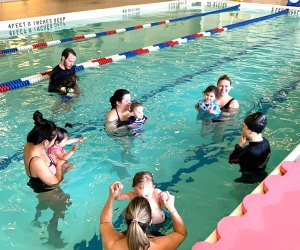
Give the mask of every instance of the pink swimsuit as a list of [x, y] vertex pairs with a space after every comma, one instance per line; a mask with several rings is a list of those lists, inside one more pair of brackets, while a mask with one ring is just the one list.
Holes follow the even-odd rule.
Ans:
[[48, 153], [52, 158], [56, 159], [57, 157], [54, 153], [54, 151], [58, 150], [62, 153], [65, 153], [66, 152], [64, 148], [62, 147], [54, 146], [50, 146], [48, 149]]

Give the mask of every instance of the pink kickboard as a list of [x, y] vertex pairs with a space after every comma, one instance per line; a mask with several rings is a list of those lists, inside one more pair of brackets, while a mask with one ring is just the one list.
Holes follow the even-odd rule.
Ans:
[[264, 182], [264, 186], [265, 194], [251, 194], [245, 197], [242, 203], [244, 216], [228, 216], [224, 218], [218, 223], [217, 228], [218, 241], [214, 244], [203, 242], [196, 243], [192, 248], [194, 250], [251, 250], [255, 249], [272, 250], [300, 250], [300, 238], [299, 234], [300, 230], [300, 161], [296, 162], [282, 162], [281, 169], [283, 176], [272, 175], [267, 177]]

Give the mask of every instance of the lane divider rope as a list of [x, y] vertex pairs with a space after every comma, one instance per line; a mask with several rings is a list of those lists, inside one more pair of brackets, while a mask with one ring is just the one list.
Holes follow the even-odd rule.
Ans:
[[[95, 59], [76, 65], [75, 66], [75, 71], [78, 72], [83, 70], [87, 68], [91, 68], [96, 67], [113, 62], [119, 61], [128, 58], [159, 50], [165, 48], [172, 46], [178, 45], [182, 43], [186, 43], [189, 41], [205, 36], [210, 36], [221, 32], [230, 30], [269, 19], [272, 18], [288, 14], [288, 10], [283, 10], [283, 11], [276, 13], [248, 20], [225, 26], [212, 29], [206, 31], [193, 34], [172, 40], [150, 46], [144, 47], [114, 55], [97, 59]], [[3, 92], [18, 88], [42, 81], [50, 77], [52, 71], [45, 72], [11, 81], [0, 84], [0, 92]]]
[[174, 19], [166, 20], [140, 25], [132, 26], [130, 27], [111, 30], [83, 35], [76, 36], [67, 38], [63, 38], [59, 40], [55, 40], [46, 42], [42, 42], [24, 46], [11, 48], [0, 50], [0, 55], [4, 55], [11, 54], [24, 51], [30, 51], [34, 49], [38, 49], [48, 47], [59, 45], [65, 43], [82, 40], [88, 39], [117, 34], [139, 29], [148, 28], [169, 23], [183, 21], [198, 17], [209, 15], [216, 14], [224, 12], [239, 10], [240, 5], [236, 5], [231, 7], [204, 13], [199, 13], [194, 15], [182, 17]]

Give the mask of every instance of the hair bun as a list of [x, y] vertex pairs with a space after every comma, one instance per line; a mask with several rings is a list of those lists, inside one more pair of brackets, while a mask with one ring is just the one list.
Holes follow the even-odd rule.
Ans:
[[42, 113], [37, 110], [33, 115], [33, 120], [35, 121], [34, 124], [37, 125], [41, 125], [45, 124], [45, 119], [43, 119], [43, 117]]

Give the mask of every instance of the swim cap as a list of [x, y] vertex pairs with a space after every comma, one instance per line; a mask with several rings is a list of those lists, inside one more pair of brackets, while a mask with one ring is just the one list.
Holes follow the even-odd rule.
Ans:
[[264, 129], [267, 124], [267, 117], [261, 112], [257, 112], [253, 114], [248, 116], [244, 119], [244, 122], [250, 130], [255, 132], [257, 133], [261, 133]]

